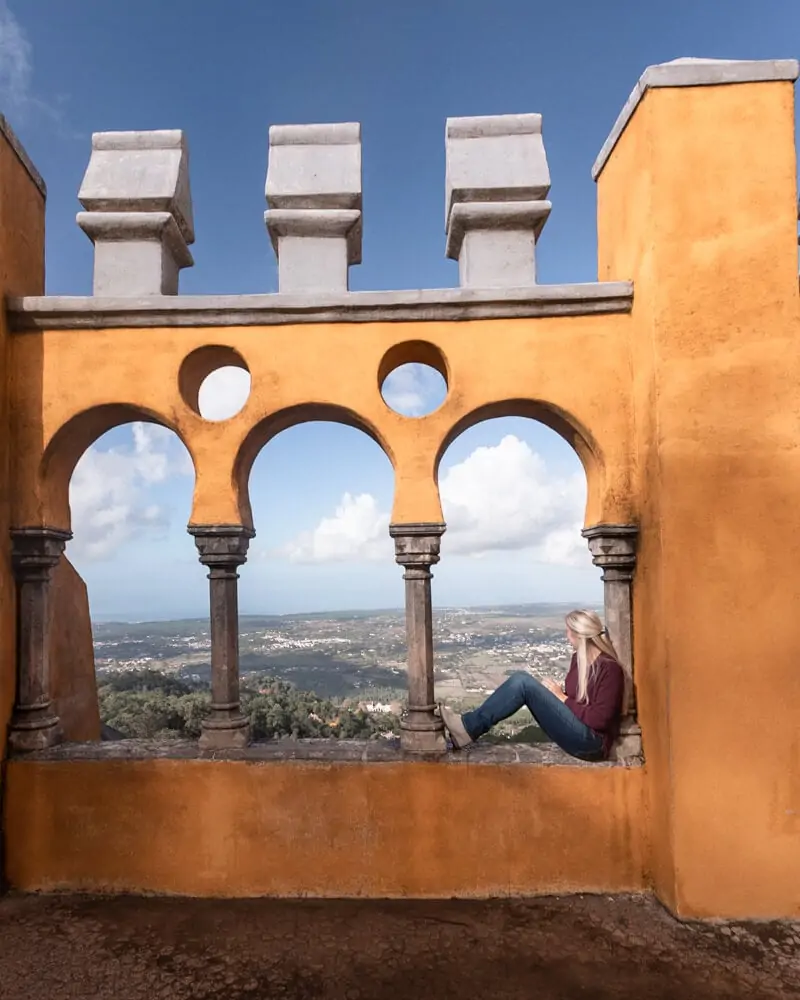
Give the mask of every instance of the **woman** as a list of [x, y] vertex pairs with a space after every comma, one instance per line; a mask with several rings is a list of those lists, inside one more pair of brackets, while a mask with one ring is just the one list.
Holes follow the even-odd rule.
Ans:
[[441, 717], [456, 749], [461, 749], [485, 734], [492, 726], [509, 717], [526, 704], [539, 725], [551, 740], [572, 756], [585, 760], [596, 761], [607, 758], [619, 731], [625, 688], [625, 675], [613, 645], [598, 615], [591, 611], [575, 609], [566, 616], [566, 635], [574, 652], [563, 689], [553, 680], [540, 681], [524, 671], [514, 673], [476, 710], [461, 715], [440, 704]]

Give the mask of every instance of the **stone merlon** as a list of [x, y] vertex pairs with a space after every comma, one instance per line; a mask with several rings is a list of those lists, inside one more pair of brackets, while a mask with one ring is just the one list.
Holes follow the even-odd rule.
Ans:
[[85, 210], [77, 215], [77, 223], [95, 243], [94, 294], [104, 296], [177, 294], [179, 270], [194, 263], [187, 246], [195, 241], [190, 187], [188, 147], [183, 131], [164, 131], [95, 133], [92, 138], [92, 153], [78, 196]]
[[513, 287], [531, 285], [535, 280], [535, 244], [551, 209], [550, 202], [545, 200], [550, 188], [550, 176], [542, 136], [542, 118], [537, 114], [452, 118], [446, 121], [446, 202], [447, 256], [459, 261], [460, 285], [474, 287]]
[[266, 187], [267, 210], [265, 220], [278, 261], [280, 292], [323, 292], [348, 290], [348, 267], [361, 262], [362, 227], [361, 131], [359, 123], [272, 126], [269, 133], [270, 151]]

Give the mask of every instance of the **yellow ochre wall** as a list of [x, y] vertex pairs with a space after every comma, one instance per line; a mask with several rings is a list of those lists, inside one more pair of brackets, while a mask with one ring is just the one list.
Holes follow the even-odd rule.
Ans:
[[797, 194], [793, 85], [787, 81], [724, 86], [648, 90], [598, 180], [599, 279], [633, 278], [636, 287], [631, 329], [638, 521], [642, 532], [635, 584], [635, 653], [639, 701], [652, 803], [652, 872], [657, 892], [678, 913], [694, 916], [800, 916], [800, 533], [797, 529], [800, 492], [800, 369], [798, 299]]
[[[11, 565], [10, 528], [14, 522], [10, 512], [18, 491], [18, 454], [14, 454], [11, 442], [23, 436], [30, 414], [10, 400], [22, 384], [33, 399], [41, 398], [41, 359], [28, 355], [28, 367], [17, 369], [5, 309], [0, 309], [0, 758], [5, 756], [7, 727], [14, 700], [16, 664], [15, 586]], [[84, 583], [66, 558], [55, 572], [52, 606], [56, 623], [51, 650], [54, 702], [69, 738], [97, 739], [100, 731], [88, 600]], [[0, 129], [0, 296], [39, 295], [44, 293], [44, 272], [45, 198], [4, 131]]]
[[[22, 333], [13, 340], [14, 365], [42, 371], [40, 383], [20, 382], [14, 404], [29, 417], [14, 442], [20, 470], [13, 512], [14, 523], [69, 527], [67, 488], [74, 463], [93, 440], [116, 423], [148, 417], [175, 429], [187, 446], [196, 468], [193, 524], [250, 523], [245, 473], [239, 471], [270, 436], [289, 425], [318, 415], [357, 424], [378, 439], [394, 465], [396, 484], [393, 518], [396, 522], [442, 521], [435, 475], [437, 456], [450, 437], [478, 415], [534, 414], [553, 423], [576, 446], [586, 466], [589, 490], [587, 521], [627, 521], [631, 518], [630, 461], [631, 415], [627, 396], [628, 366], [618, 363], [627, 351], [628, 315], [600, 315], [556, 318], [487, 320], [470, 322], [331, 324], [203, 329], [60, 330]], [[187, 403], [179, 388], [183, 361], [208, 344], [239, 354], [252, 374], [252, 392], [241, 413], [223, 422], [206, 422]], [[381, 398], [379, 381], [382, 359], [391, 351], [416, 361], [432, 346], [450, 385], [447, 399], [436, 412], [420, 420], [397, 415]]]
[[[0, 295], [36, 295], [44, 293], [44, 217], [45, 199], [18, 156], [5, 133], [0, 130]], [[6, 733], [14, 698], [15, 682], [15, 588], [11, 565], [10, 510], [14, 490], [12, 486], [11, 423], [10, 401], [13, 361], [5, 309], [0, 309], [0, 757], [5, 757]], [[38, 381], [35, 369], [30, 374], [32, 382]]]
[[6, 869], [12, 886], [41, 890], [149, 891], [212, 896], [338, 896], [399, 897], [499, 896], [574, 891], [635, 891], [644, 888], [645, 853], [641, 820], [642, 769], [422, 763], [265, 763], [176, 760], [54, 762], [11, 762], [6, 836], [12, 846]]
[[[318, 764], [176, 760], [10, 761], [5, 806], [6, 876], [19, 889], [102, 889], [220, 895], [480, 895], [652, 888], [675, 913], [696, 917], [800, 917], [800, 534], [796, 527], [800, 481], [800, 371], [794, 94], [789, 82], [649, 89], [634, 112], [598, 180], [599, 279], [635, 281], [631, 315], [447, 322], [299, 325], [292, 327], [26, 332], [10, 338], [15, 387], [13, 524], [68, 526], [67, 484], [84, 447], [115, 423], [147, 416], [175, 429], [188, 446], [197, 470], [193, 523], [250, 523], [245, 473], [259, 446], [290, 423], [317, 417], [344, 419], [373, 433], [396, 467], [395, 522], [440, 520], [435, 461], [449, 440], [478, 417], [521, 412], [546, 420], [572, 441], [585, 465], [589, 489], [586, 522], [639, 523], [641, 539], [634, 589], [634, 655], [646, 764], [641, 769], [410, 763]], [[190, 407], [205, 357], [185, 358], [208, 344], [239, 352], [254, 376], [252, 395], [241, 414], [220, 424], [205, 423]], [[395, 360], [437, 359], [448, 378], [449, 396], [439, 411], [417, 421], [399, 417], [382, 404], [378, 382], [387, 354]]]

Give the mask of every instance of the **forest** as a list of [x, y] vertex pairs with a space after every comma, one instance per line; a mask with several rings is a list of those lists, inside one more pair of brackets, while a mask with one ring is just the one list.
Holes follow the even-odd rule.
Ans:
[[[101, 722], [126, 738], [197, 738], [200, 734], [201, 724], [210, 712], [211, 695], [209, 685], [202, 681], [189, 681], [155, 669], [145, 669], [108, 672], [97, 677]], [[242, 713], [249, 718], [252, 739], [259, 740], [287, 737], [300, 738], [373, 739], [399, 732], [399, 717], [389, 713], [369, 713], [335, 698], [324, 698], [266, 674], [251, 674], [242, 679], [241, 694]]]

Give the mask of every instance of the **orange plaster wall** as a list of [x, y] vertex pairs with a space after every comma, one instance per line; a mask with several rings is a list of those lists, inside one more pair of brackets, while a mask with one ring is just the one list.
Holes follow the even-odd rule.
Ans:
[[139, 891], [206, 896], [350, 896], [391, 897], [503, 896], [575, 891], [636, 891], [644, 888], [646, 860], [642, 770], [454, 764], [350, 764], [258, 763], [151, 759], [146, 761], [10, 762], [6, 806], [8, 880], [19, 890]]
[[51, 596], [52, 618], [50, 652], [51, 687], [55, 711], [61, 721], [65, 739], [74, 742], [100, 740], [101, 728], [97, 692], [92, 631], [87, 590], [85, 583], [65, 556], [53, 572]]
[[[638, 362], [637, 445], [645, 552], [636, 579], [636, 657], [654, 807], [668, 822], [661, 833], [654, 822], [654, 867], [676, 910], [685, 916], [800, 916], [800, 672], [797, 657], [800, 646], [800, 538], [796, 518], [800, 491], [800, 304], [798, 300], [797, 193], [793, 86], [784, 82], [649, 91], [600, 178], [600, 270], [603, 277], [636, 278], [636, 303], [632, 317], [633, 353]], [[612, 217], [622, 203], [628, 205], [619, 222]]]
[[633, 590], [634, 654], [638, 717], [643, 730], [643, 746], [647, 761], [648, 787], [651, 809], [651, 876], [656, 893], [672, 910], [676, 907], [673, 833], [671, 744], [669, 718], [670, 693], [667, 648], [668, 625], [663, 613], [662, 580], [661, 492], [658, 419], [658, 358], [652, 333], [656, 303], [643, 289], [653, 289], [652, 269], [653, 189], [653, 166], [650, 155], [651, 101], [648, 93], [620, 139], [598, 180], [598, 275], [601, 280], [634, 280], [635, 295], [628, 355], [631, 374], [630, 385], [634, 409], [634, 490], [638, 500], [637, 520], [639, 531], [635, 585]]
[[[0, 134], [0, 299], [9, 294], [43, 294], [44, 288], [44, 199], [4, 135]], [[15, 586], [12, 572], [9, 534], [13, 459], [9, 438], [12, 432], [10, 405], [13, 360], [4, 307], [0, 303], [0, 757], [5, 755], [6, 731], [13, 704], [15, 684]], [[35, 368], [29, 377], [36, 383]]]
[[[84, 426], [67, 422], [93, 407], [126, 404], [129, 409], [116, 419], [135, 419], [137, 413], [148, 413], [179, 432], [197, 467], [192, 523], [241, 523], [249, 518], [246, 492], [237, 493], [236, 456], [252, 433], [261, 444], [281, 425], [279, 413], [292, 409], [317, 405], [349, 412], [382, 443], [396, 469], [395, 522], [439, 521], [442, 517], [435, 477], [436, 456], [453, 429], [479, 407], [505, 400], [542, 400], [551, 408], [565, 411], [579, 428], [589, 428], [594, 455], [584, 449], [589, 486], [587, 522], [628, 520], [631, 516], [630, 465], [630, 411], [626, 386], [628, 371], [618, 363], [627, 350], [628, 315], [578, 317], [438, 323], [332, 324], [214, 329], [84, 330], [21, 334], [13, 339], [14, 362], [22, 371], [37, 365], [43, 370], [41, 387], [18, 384], [15, 405], [24, 418], [14, 445], [21, 468], [13, 515], [15, 523], [67, 525], [67, 484], [74, 460], [109, 425], [87, 420]], [[236, 348], [251, 369], [253, 389], [244, 410], [228, 421], [213, 424], [200, 419], [183, 400], [178, 390], [180, 364], [194, 349], [215, 344]], [[401, 417], [387, 407], [379, 392], [378, 372], [384, 354], [400, 343], [423, 339], [442, 351], [450, 388], [447, 399], [435, 413], [420, 419]], [[39, 459], [46, 450], [44, 475], [40, 478]]]

